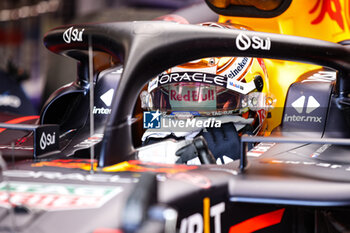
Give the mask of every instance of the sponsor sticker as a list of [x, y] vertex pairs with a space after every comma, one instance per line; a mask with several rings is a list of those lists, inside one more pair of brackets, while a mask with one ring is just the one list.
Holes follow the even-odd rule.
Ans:
[[93, 114], [106, 115], [110, 114], [111, 113], [111, 109], [110, 107], [113, 99], [114, 93], [114, 89], [111, 88], [106, 92], [100, 96], [100, 98], [103, 102], [107, 108], [103, 107], [98, 107], [94, 106], [93, 110]]
[[86, 139], [78, 144], [75, 145], [74, 148], [88, 148], [94, 145], [95, 145], [101, 141], [102, 141], [103, 138], [103, 134], [95, 134], [90, 137]]
[[172, 72], [174, 73], [167, 74], [163, 74], [158, 77], [158, 85], [163, 85], [172, 83], [187, 82], [198, 82], [206, 84], [209, 84], [226, 87], [227, 78], [226, 77], [214, 74], [201, 72]]
[[[300, 114], [304, 113], [309, 114], [316, 110], [316, 109], [320, 107], [320, 103], [313, 96], [309, 96], [308, 99], [306, 107], [305, 108], [306, 97], [303, 95], [297, 99], [291, 104], [295, 111]], [[303, 115], [305, 116], [295, 115], [289, 115], [285, 114], [284, 118], [284, 122], [305, 122], [318, 123], [322, 123], [322, 116], [311, 116]]]
[[[187, 217], [182, 219], [180, 223], [180, 233], [206, 232], [210, 232], [211, 228], [215, 228], [215, 232], [221, 232], [221, 217], [222, 215], [225, 211], [225, 203], [221, 202], [217, 204], [211, 206], [210, 199], [209, 197], [205, 197], [203, 200], [203, 213], [198, 212], [191, 215]], [[213, 227], [209, 226], [213, 223]]]
[[275, 143], [260, 143], [254, 147], [249, 151], [247, 152], [247, 156], [254, 157], [259, 157], [264, 153], [268, 151], [269, 149], [275, 145]]
[[[106, 174], [97, 173], [93, 174], [75, 173], [65, 173], [49, 171], [40, 171], [18, 170], [8, 170], [3, 172], [3, 176], [14, 178], [26, 178], [35, 179], [42, 178], [52, 180], [72, 180], [76, 181], [97, 182], [122, 183], [134, 183], [138, 182], [138, 178], [128, 177], [122, 177], [118, 175]], [[43, 167], [49, 165], [44, 162], [38, 162], [35, 167]], [[70, 168], [78, 168], [73, 166]]]
[[35, 130], [35, 139], [34, 152], [35, 156], [41, 155], [50, 152], [59, 150], [59, 140], [58, 135], [59, 129], [58, 125], [43, 125]]
[[320, 72], [315, 73], [311, 76], [306, 79], [301, 81], [301, 83], [310, 82], [321, 82], [328, 83], [332, 82], [336, 80], [336, 72], [332, 71], [318, 71]]
[[156, 88], [158, 87], [158, 77], [157, 77], [153, 79], [149, 82], [148, 88], [148, 92], [150, 92]]
[[73, 41], [82, 42], [83, 40], [82, 36], [85, 29], [80, 29], [82, 30], [76, 29], [75, 30], [73, 26], [69, 28], [63, 33], [63, 40], [67, 43], [69, 44], [70, 43]]
[[45, 150], [46, 147], [51, 145], [54, 144], [55, 144], [56, 138], [56, 133], [54, 132], [51, 134], [45, 134], [45, 133], [44, 131], [41, 135], [40, 139], [40, 143], [39, 143], [41, 150]]
[[261, 38], [257, 36], [252, 36], [251, 38], [245, 34], [241, 33], [237, 36], [236, 41], [236, 46], [239, 50], [243, 51], [247, 50], [251, 48], [257, 50], [270, 50], [271, 48], [271, 41], [269, 37], [265, 38]]
[[246, 83], [241, 82], [234, 79], [228, 79], [227, 82], [227, 88], [235, 91], [242, 94], [247, 94], [254, 90], [256, 87], [254, 81], [253, 81]]
[[107, 92], [100, 96], [100, 98], [104, 103], [107, 107], [110, 107], [111, 105], [114, 93], [114, 89], [112, 88], [107, 91]]
[[105, 204], [108, 201], [123, 191], [122, 187], [97, 186], [87, 185], [45, 183], [25, 182], [18, 182], [13, 181], [9, 182], [4, 182], [0, 183], [0, 206], [10, 208], [13, 204], [26, 206], [30, 208], [48, 210], [48, 211], [67, 210], [77, 209], [98, 208]]
[[[241, 77], [246, 71], [249, 67], [250, 62], [249, 59], [251, 58], [241, 58], [243, 59], [241, 63], [238, 62], [236, 68], [227, 72], [223, 76], [209, 73], [189, 72], [175, 72], [168, 74], [163, 74], [156, 78], [152, 80], [149, 84], [148, 88], [149, 92], [153, 90], [159, 86], [174, 83], [180, 83], [193, 82], [200, 83], [222, 87], [230, 89], [242, 94], [247, 94], [252, 91], [256, 88], [255, 84], [253, 80], [249, 83], [245, 83], [237, 80], [237, 78]], [[179, 98], [189, 101], [191, 96], [198, 96], [200, 93], [190, 93], [186, 96], [179, 96], [178, 99], [174, 88], [172, 93], [170, 89], [170, 96], [175, 100], [180, 100]], [[210, 93], [208, 93], [207, 98], [209, 98]]]
[[103, 108], [105, 107], [97, 108], [95, 105], [93, 109], [93, 114], [98, 114], [107, 115], [111, 113], [111, 109], [109, 108]]
[[345, 171], [350, 171], [350, 167], [338, 164], [327, 163], [314, 161], [308, 161], [290, 160], [283, 160], [276, 159], [268, 161], [263, 161], [264, 163], [275, 164], [287, 164], [299, 166], [303, 165], [305, 166], [309, 166], [325, 168], [336, 169], [345, 169]]
[[173, 109], [179, 109], [194, 108], [194, 105], [196, 110], [200, 110], [202, 109], [208, 111], [212, 110], [216, 110], [216, 106], [217, 102], [216, 97], [216, 87], [204, 87], [199, 90], [197, 89], [194, 90], [193, 87], [183, 86], [182, 85], [180, 89], [178, 86], [169, 86], [169, 101]]
[[238, 57], [236, 61], [232, 66], [233, 67], [223, 73], [223, 77], [224, 76], [231, 79], [240, 79], [240, 78], [247, 70], [250, 66], [249, 65], [251, 64], [252, 58], [244, 57]]

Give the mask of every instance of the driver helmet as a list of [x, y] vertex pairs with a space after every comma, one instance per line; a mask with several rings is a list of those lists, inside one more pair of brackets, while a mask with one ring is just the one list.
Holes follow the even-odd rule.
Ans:
[[[249, 131], [255, 134], [260, 131], [267, 115], [268, 99], [268, 78], [265, 66], [263, 60], [258, 58], [242, 57], [209, 57], [196, 60], [170, 68], [151, 80], [148, 85], [147, 90], [142, 92], [140, 96], [142, 108], [153, 111], [159, 111], [167, 115], [181, 116], [185, 115], [193, 117], [201, 116], [208, 117], [238, 116], [245, 120], [252, 119]], [[230, 25], [214, 23], [203, 23], [202, 26], [208, 26], [226, 28], [241, 29], [248, 30], [239, 25]]]

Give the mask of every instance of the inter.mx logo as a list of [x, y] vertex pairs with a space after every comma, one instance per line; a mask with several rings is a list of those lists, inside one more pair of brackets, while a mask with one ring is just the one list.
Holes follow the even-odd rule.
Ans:
[[[306, 107], [305, 109], [306, 96], [302, 96], [297, 99], [291, 104], [294, 109], [300, 114], [307, 113], [305, 114], [310, 114], [320, 106], [319, 102], [312, 96], [309, 96], [307, 102]], [[287, 115], [287, 113], [284, 117], [284, 121], [287, 122], [307, 122], [322, 123], [322, 117], [320, 116], [309, 116], [291, 115]]]
[[[318, 102], [313, 96], [309, 96], [308, 99], [307, 103], [306, 110], [305, 112], [308, 114], [312, 112], [320, 106], [320, 105]], [[301, 114], [302, 113], [304, 109], [305, 101], [306, 97], [305, 96], [301, 96], [291, 104], [294, 109], [299, 113]]]
[[143, 121], [144, 119], [143, 126], [144, 128], [149, 129], [159, 129], [161, 126], [161, 114], [158, 109], [157, 111], [150, 111], [144, 112]]
[[104, 108], [104, 107], [99, 108], [95, 106], [94, 105], [93, 113], [96, 114], [110, 114], [111, 112], [111, 108], [109, 108], [111, 105], [114, 93], [114, 89], [110, 88], [107, 92], [100, 96], [100, 98], [103, 102], [108, 108]]

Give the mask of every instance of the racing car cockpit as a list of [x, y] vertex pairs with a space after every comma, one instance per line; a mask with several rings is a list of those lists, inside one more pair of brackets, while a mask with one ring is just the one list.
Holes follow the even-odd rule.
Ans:
[[[203, 137], [208, 145], [209, 151], [214, 155], [214, 160], [221, 164], [230, 162], [239, 159], [240, 152], [239, 137], [244, 134], [257, 135], [263, 135], [266, 130], [266, 119], [268, 108], [267, 100], [272, 99], [269, 95], [269, 88], [268, 76], [263, 59], [244, 57], [213, 57], [200, 59], [168, 69], [150, 81], [140, 95], [143, 111], [145, 132], [142, 136], [143, 147], [139, 149], [138, 157], [144, 161], [168, 163], [185, 163], [190, 164], [199, 163], [198, 152], [194, 153], [193, 145], [189, 145], [194, 138]], [[246, 30], [246, 28], [240, 25], [209, 23], [199, 24], [205, 26]], [[148, 123], [147, 116], [159, 113], [153, 125], [153, 116]], [[151, 157], [149, 151], [151, 147], [153, 152]]]
[[[72, 43], [67, 43], [61, 38], [67, 28], [58, 29], [51, 32], [46, 36], [45, 41], [47, 47], [55, 52], [64, 53], [69, 56], [74, 56], [79, 59], [71, 50], [77, 51], [88, 48], [89, 43], [92, 48], [107, 51], [124, 62], [123, 77], [129, 78], [121, 78], [117, 91], [112, 104], [111, 114], [105, 130], [100, 160], [100, 166], [117, 163], [124, 160], [131, 155], [137, 154], [132, 145], [130, 126], [133, 107], [128, 103], [135, 103], [137, 98], [134, 93], [140, 93], [143, 87], [151, 78], [156, 76], [165, 70], [176, 65], [205, 57], [222, 56], [240, 56], [273, 58], [309, 62], [338, 69], [337, 86], [338, 99], [344, 99], [348, 90], [348, 86], [345, 81], [347, 73], [342, 71], [347, 69], [346, 63], [340, 63], [336, 61], [340, 55], [347, 57], [346, 47], [329, 43], [285, 36], [285, 41], [281, 42], [281, 37], [273, 34], [266, 34], [258, 32], [235, 30], [226, 30], [219, 28], [204, 28], [199, 26], [170, 24], [173, 26], [168, 30], [164, 29], [166, 23], [162, 22], [145, 23], [136, 21], [132, 26], [133, 41], [136, 41], [135, 36], [143, 39], [128, 45], [120, 44], [124, 37], [129, 38], [129, 29], [124, 28], [127, 23], [118, 24], [118, 35], [113, 32], [114, 24], [94, 25], [81, 27], [75, 26], [73, 30], [84, 31], [81, 41], [76, 41]], [[181, 30], [192, 30], [203, 35], [203, 40], [198, 40], [196, 33], [179, 35]], [[152, 38], [161, 44], [150, 43], [147, 38]], [[269, 47], [262, 46], [261, 41], [268, 41]], [[113, 151], [118, 151], [120, 156], [106, 156], [116, 153]], [[113, 139], [121, 140], [121, 143], [112, 143]], [[162, 41], [162, 35], [167, 37], [167, 41]], [[162, 43], [168, 44], [163, 48], [159, 49]], [[327, 52], [320, 48], [320, 47], [327, 47]], [[98, 33], [93, 33], [98, 27]], [[291, 45], [295, 50], [289, 50]], [[168, 58], [166, 54], [173, 54]], [[132, 60], [127, 60], [131, 56], [133, 56]], [[134, 53], [140, 54], [133, 57]], [[289, 52], [283, 55], [283, 51]], [[107, 30], [104, 35], [103, 30]]]
[[[284, 124], [295, 123], [301, 119], [307, 119], [304, 123], [319, 125], [322, 121], [327, 129], [330, 106], [326, 107], [326, 118], [310, 115], [318, 112], [320, 104], [329, 103], [346, 117], [350, 87], [348, 79], [350, 69], [349, 48], [343, 45], [312, 39], [252, 31], [188, 25], [165, 22], [144, 21], [102, 24], [72, 25], [55, 29], [47, 34], [44, 41], [50, 51], [72, 57], [80, 62], [87, 92], [96, 91], [88, 89], [99, 84], [93, 76], [94, 51], [101, 51], [108, 54], [123, 65], [122, 71], [111, 68], [119, 77], [113, 95], [100, 149], [91, 160], [94, 165], [87, 169], [73, 156], [69, 159], [62, 159], [65, 155], [63, 151], [49, 158], [25, 163], [4, 172], [4, 176], [10, 178], [12, 183], [7, 185], [12, 189], [51, 194], [59, 186], [64, 196], [73, 193], [76, 199], [81, 194], [95, 194], [73, 205], [79, 209], [55, 212], [57, 206], [36, 205], [32, 199], [23, 203], [39, 208], [41, 212], [27, 211], [24, 216], [30, 216], [26, 230], [37, 233], [38, 228], [57, 227], [56, 232], [68, 229], [77, 232], [95, 232], [103, 227], [119, 231], [134, 232], [144, 223], [145, 217], [155, 213], [164, 213], [164, 205], [174, 206], [178, 211], [179, 218], [173, 216], [176, 226], [184, 232], [201, 232], [213, 229], [235, 232], [244, 228], [251, 231], [273, 226], [276, 231], [292, 231], [297, 222], [299, 231], [304, 225], [299, 227], [300, 220], [304, 223], [311, 217], [318, 228], [321, 211], [336, 207], [347, 212], [350, 205], [349, 196], [349, 178], [346, 163], [324, 163], [317, 159], [331, 147], [323, 145], [321, 150], [308, 147], [310, 143], [349, 145], [348, 139], [324, 138], [287, 138], [242, 136], [240, 170], [237, 162], [221, 165], [208, 164], [203, 166], [144, 163], [140, 160], [140, 149], [135, 146], [132, 133], [134, 106], [143, 87], [149, 83], [154, 84], [153, 78], [158, 76], [159, 82], [170, 76], [176, 72], [172, 71], [159, 77], [164, 71], [187, 63], [205, 58], [228, 57], [243, 58], [269, 58], [311, 63], [330, 68], [330, 70], [318, 70], [303, 77], [288, 97], [291, 110], [286, 112]], [[318, 80], [328, 81], [321, 92], [330, 94], [328, 101], [321, 101], [318, 96], [309, 93], [310, 85]], [[255, 140], [266, 142], [273, 139], [275, 144], [263, 153], [259, 150], [246, 152], [245, 144]], [[184, 89], [181, 99], [191, 98], [185, 94], [198, 86], [175, 85], [158, 94], [164, 98], [172, 89], [177, 93], [175, 102], [179, 97], [180, 87]], [[264, 219], [273, 216], [274, 221], [267, 221], [267, 225], [252, 224], [253, 228], [246, 228], [245, 219]], [[67, 220], [68, 213], [72, 216], [80, 216], [86, 224], [83, 229], [76, 221], [62, 225], [61, 219]], [[147, 116], [150, 123], [159, 116], [157, 110]], [[232, 82], [245, 90], [251, 80], [242, 83]], [[5, 218], [0, 223], [7, 227], [11, 225], [11, 218]], [[293, 149], [286, 149], [286, 143], [296, 143]], [[149, 204], [160, 204], [158, 208], [149, 210]], [[88, 114], [93, 115], [94, 105], [90, 105]], [[144, 150], [145, 154], [152, 155], [153, 151]], [[210, 58], [198, 63], [210, 63]], [[137, 208], [123, 209], [123, 205]], [[314, 152], [315, 157], [310, 157], [308, 152]], [[204, 82], [204, 76], [195, 75], [196, 79], [201, 77]], [[137, 178], [151, 177], [145, 181]], [[183, 76], [190, 80], [193, 75]], [[109, 103], [105, 97], [101, 101]], [[306, 224], [306, 229], [314, 229]], [[223, 80], [218, 76], [215, 81]], [[208, 89], [207, 98], [212, 89]], [[309, 217], [304, 222], [303, 216]], [[164, 107], [170, 106], [165, 102]]]

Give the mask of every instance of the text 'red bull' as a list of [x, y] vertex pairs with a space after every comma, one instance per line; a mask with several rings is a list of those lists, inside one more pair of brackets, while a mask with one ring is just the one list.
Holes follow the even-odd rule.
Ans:
[[210, 101], [215, 100], [214, 90], [208, 90], [207, 93], [205, 93], [193, 90], [192, 91], [188, 90], [187, 92], [183, 93], [178, 93], [174, 90], [171, 90], [170, 93], [170, 100], [175, 101], [200, 101], [198, 102], [206, 101]]

